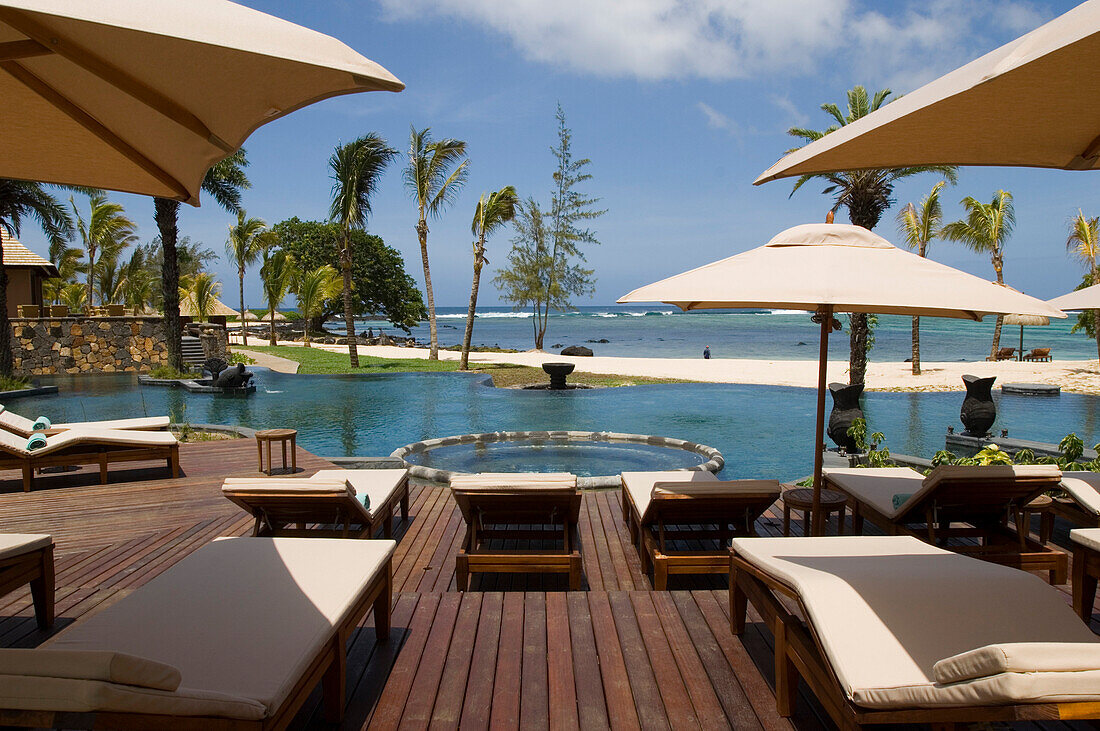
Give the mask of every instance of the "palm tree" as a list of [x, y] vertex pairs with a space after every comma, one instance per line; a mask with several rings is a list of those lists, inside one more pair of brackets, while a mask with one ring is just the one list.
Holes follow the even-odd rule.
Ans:
[[[18, 237], [23, 219], [29, 217], [36, 220], [45, 234], [50, 247], [63, 247], [72, 235], [72, 223], [64, 206], [44, 189], [41, 183], [0, 178], [0, 226], [12, 237]], [[13, 373], [12, 333], [6, 306], [0, 306], [0, 377], [11, 377]], [[3, 261], [3, 249], [0, 245], [0, 303], [7, 303], [8, 277]]]
[[338, 145], [329, 160], [333, 181], [330, 220], [340, 227], [342, 244], [340, 255], [343, 287], [344, 315], [351, 367], [357, 368], [359, 364], [355, 335], [352, 293], [352, 231], [365, 229], [367, 215], [371, 212], [370, 199], [376, 190], [381, 175], [387, 165], [399, 153], [387, 145], [384, 139], [373, 132], [349, 143]]
[[[168, 350], [169, 367], [178, 371], [184, 371], [181, 349], [181, 332], [178, 293], [180, 278], [177, 253], [179, 201], [155, 197], [155, 219], [159, 230], [162, 247], [162, 284], [165, 333]], [[242, 190], [251, 186], [243, 169], [248, 165], [245, 150], [241, 148], [231, 155], [212, 166], [205, 175], [200, 189], [209, 195], [223, 208], [232, 213], [237, 213], [240, 209]]]
[[[883, 169], [872, 169], [805, 175], [798, 178], [791, 195], [811, 179], [821, 179], [830, 183], [822, 192], [836, 197], [832, 211], [845, 207], [853, 224], [872, 230], [893, 201], [894, 184], [901, 179], [928, 172], [939, 173], [954, 185], [957, 177], [957, 168], [953, 166], [933, 165]], [[871, 97], [863, 86], [856, 86], [847, 92], [847, 115], [836, 104], [826, 103], [820, 107], [836, 122], [822, 132], [800, 127], [791, 127], [787, 133], [808, 143], [821, 138], [880, 108], [892, 93], [889, 89], [880, 90]], [[867, 314], [851, 314], [850, 319], [850, 383], [864, 383], [870, 331]]]
[[61, 290], [60, 295], [60, 302], [68, 307], [71, 312], [78, 312], [82, 310], [87, 300], [87, 291], [85, 286], [75, 282], [67, 283]]
[[293, 288], [297, 299], [298, 309], [305, 323], [304, 346], [310, 348], [309, 325], [311, 318], [319, 316], [323, 310], [324, 302], [337, 296], [344, 287], [340, 275], [331, 265], [325, 264], [311, 270], [296, 273], [293, 284]]
[[221, 285], [209, 272], [201, 272], [192, 277], [186, 279], [179, 291], [180, 298], [188, 301], [197, 319], [201, 322], [206, 322], [214, 312]]
[[509, 185], [489, 194], [482, 194], [475, 209], [471, 230], [476, 239], [473, 243], [474, 270], [471, 294], [461, 355], [460, 370], [467, 370], [481, 273], [483, 266], [489, 261], [485, 256], [485, 244], [488, 236], [514, 218], [519, 201], [514, 187]]
[[55, 304], [61, 304], [61, 291], [67, 284], [76, 280], [76, 275], [86, 271], [86, 267], [82, 261], [84, 251], [80, 248], [67, 246], [67, 242], [61, 241], [56, 245], [50, 245], [49, 258], [59, 271], [59, 277], [49, 279], [43, 282], [43, 295], [45, 300]]
[[274, 347], [277, 343], [275, 328], [275, 316], [279, 305], [285, 297], [290, 287], [294, 273], [294, 265], [293, 258], [285, 251], [280, 249], [273, 252], [266, 249], [263, 253], [263, 262], [260, 272], [264, 296], [269, 309], [270, 325], [269, 344]]
[[[124, 209], [121, 204], [110, 202], [103, 191], [93, 190], [88, 194], [90, 211], [87, 221], [83, 218], [74, 199], [70, 196], [70, 203], [75, 221], [77, 234], [83, 247], [87, 254], [87, 304], [92, 305], [94, 301], [93, 297], [96, 290], [94, 283], [100, 261], [97, 257], [97, 251], [108, 250], [115, 255], [123, 248], [136, 239], [136, 224], [124, 214]], [[106, 258], [110, 258], [110, 252]]]
[[[920, 257], [926, 257], [929, 243], [939, 235], [943, 215], [939, 195], [941, 189], [946, 185], [946, 181], [939, 181], [920, 202], [919, 206], [909, 203], [897, 215], [898, 230], [910, 251], [915, 249]], [[919, 316], [912, 316], [912, 375], [920, 375]]]
[[416, 227], [421, 251], [429, 318], [430, 340], [429, 360], [438, 360], [438, 341], [433, 289], [431, 280], [427, 244], [428, 233], [427, 216], [438, 218], [448, 204], [452, 203], [466, 180], [469, 162], [466, 158], [466, 142], [450, 138], [432, 142], [429, 127], [419, 131], [413, 127], [411, 131], [407, 165], [404, 174], [406, 187], [417, 202], [419, 219]]
[[[966, 219], [946, 224], [941, 231], [943, 238], [963, 244], [973, 251], [989, 255], [996, 274], [997, 283], [1003, 285], [1003, 252], [1005, 244], [1014, 229], [1015, 218], [1011, 192], [998, 190], [988, 205], [968, 196], [960, 202], [966, 210]], [[994, 358], [998, 350], [1004, 315], [997, 315], [990, 356]]]
[[[1086, 218], [1080, 208], [1078, 214], [1071, 222], [1070, 233], [1066, 242], [1068, 250], [1081, 260], [1088, 270], [1093, 284], [1100, 283], [1100, 231], [1100, 217]], [[1097, 345], [1098, 358], [1100, 358], [1100, 327], [1095, 327], [1100, 321], [1100, 310], [1093, 310], [1093, 327]]]
[[[244, 282], [247, 267], [256, 263], [268, 242], [263, 235], [267, 229], [267, 224], [261, 219], [248, 216], [243, 209], [237, 212], [237, 224], [229, 227], [229, 234], [226, 244], [226, 252], [231, 262], [236, 263], [238, 269], [240, 310], [242, 318], [245, 313]], [[242, 320], [242, 344], [247, 346], [247, 328], [243, 326]]]

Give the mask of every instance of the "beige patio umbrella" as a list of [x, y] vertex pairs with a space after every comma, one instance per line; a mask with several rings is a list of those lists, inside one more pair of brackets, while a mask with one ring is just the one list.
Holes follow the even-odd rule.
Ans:
[[260, 319], [266, 321], [271, 321], [273, 318], [276, 322], [282, 321], [286, 321], [286, 316], [282, 313], [276, 310], [274, 313], [274, 317], [272, 318], [271, 311], [266, 312]]
[[306, 105], [337, 95], [374, 90], [400, 91], [404, 85], [389, 72], [334, 38], [225, 0], [150, 3], [146, 0], [0, 0], [0, 130], [0, 177], [90, 186], [198, 203], [200, 183], [210, 166], [235, 151], [256, 128]]
[[765, 245], [634, 290], [619, 299], [619, 303], [664, 302], [684, 309], [775, 308], [813, 311], [821, 330], [815, 434], [813, 534], [820, 534], [823, 523], [820, 500], [825, 414], [826, 374], [829, 332], [835, 328], [833, 313], [854, 312], [930, 316], [980, 320], [984, 315], [1019, 313], [1058, 318], [1066, 315], [1042, 301], [898, 248], [876, 234], [856, 225], [826, 223], [799, 225], [781, 232]]
[[245, 321], [258, 321], [259, 319], [255, 313], [251, 311], [246, 311], [242, 319]]
[[1049, 300], [1048, 304], [1064, 311], [1078, 311], [1092, 309], [1100, 309], [1100, 284], [1076, 290]]
[[785, 156], [757, 178], [755, 184], [797, 175], [869, 168], [891, 168], [933, 164], [1023, 166], [1082, 170], [1100, 168], [1100, 75], [1094, 72], [1100, 65], [1100, 0], [1089, 0], [1037, 29], [831, 133]]
[[1018, 325], [1020, 328], [1020, 334], [1019, 349], [1017, 355], [1017, 361], [1022, 360], [1024, 353], [1024, 326], [1045, 326], [1049, 325], [1049, 318], [1045, 316], [1033, 315], [1027, 315], [1016, 313], [1005, 315], [1003, 322], [1006, 325]]
[[[226, 305], [219, 299], [215, 298], [213, 308], [209, 314], [219, 316], [238, 317], [239, 313]], [[193, 297], [190, 296], [186, 297], [181, 297], [179, 305], [180, 309], [180, 314], [184, 316], [197, 316]]]

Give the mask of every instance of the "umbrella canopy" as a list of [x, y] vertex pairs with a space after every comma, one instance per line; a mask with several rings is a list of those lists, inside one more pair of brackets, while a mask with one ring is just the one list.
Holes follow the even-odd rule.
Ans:
[[1100, 75], [1088, 71], [1100, 65], [1100, 0], [1090, 0], [1037, 29], [782, 158], [754, 181], [758, 184], [783, 177], [844, 170], [902, 167], [931, 164], [1028, 166], [1079, 170], [1100, 168]]
[[1049, 300], [1048, 304], [1061, 310], [1068, 311], [1077, 311], [1091, 309], [1100, 309], [1100, 285], [1092, 285]]
[[333, 38], [225, 0], [197, 0], [157, 4], [154, 13], [146, 0], [98, 0], [89, 3], [66, 0], [0, 0], [0, 93], [0, 176], [97, 187], [198, 203], [200, 184], [209, 166], [236, 150], [255, 128], [309, 104], [335, 95], [376, 90], [400, 91], [404, 85], [388, 71]]
[[899, 249], [881, 237], [859, 226], [826, 223], [800, 225], [783, 231], [765, 245], [640, 288], [620, 298], [618, 303], [663, 302], [686, 310], [720, 308], [775, 308], [813, 310], [821, 328], [814, 463], [813, 534], [820, 534], [823, 523], [820, 500], [825, 411], [826, 373], [829, 333], [835, 326], [833, 312], [856, 312], [932, 316], [980, 320], [984, 315], [1018, 313], [1058, 318], [1066, 315], [1042, 301]]
[[246, 311], [242, 319], [245, 321], [255, 321], [259, 320], [258, 316], [254, 312], [250, 311]]
[[1017, 314], [1006, 315], [1003, 320], [1003, 324], [1008, 325], [1018, 325], [1020, 329], [1019, 349], [1017, 355], [1017, 360], [1023, 361], [1024, 351], [1024, 326], [1045, 326], [1049, 325], [1049, 318], [1044, 316]]
[[[238, 317], [239, 313], [226, 305], [219, 299], [215, 298], [212, 310], [209, 314], [217, 316]], [[197, 313], [194, 306], [193, 297], [188, 296], [180, 299], [179, 306], [181, 315], [195, 317]]]
[[[274, 316], [274, 321], [284, 321], [288, 318], [280, 312], [276, 310]], [[260, 320], [270, 322], [272, 318], [271, 315], [271, 310], [265, 313], [259, 318]]]

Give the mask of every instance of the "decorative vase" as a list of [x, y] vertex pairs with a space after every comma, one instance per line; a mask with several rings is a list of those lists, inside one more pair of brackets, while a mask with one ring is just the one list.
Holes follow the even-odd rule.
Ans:
[[997, 413], [995, 404], [992, 398], [991, 389], [997, 377], [980, 378], [972, 375], [963, 375], [962, 379], [965, 385], [967, 393], [961, 408], [960, 417], [965, 429], [964, 434], [968, 436], [983, 437], [987, 435], [996, 418]]
[[856, 419], [864, 418], [864, 414], [859, 405], [859, 399], [864, 389], [864, 384], [845, 385], [840, 383], [831, 383], [828, 387], [834, 401], [834, 405], [829, 417], [827, 433], [830, 438], [840, 447], [851, 453], [859, 452], [859, 448], [854, 439], [847, 434], [848, 429]]

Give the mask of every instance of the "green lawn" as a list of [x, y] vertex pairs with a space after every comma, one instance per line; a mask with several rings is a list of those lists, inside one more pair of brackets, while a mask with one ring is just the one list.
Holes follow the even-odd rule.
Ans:
[[[319, 349], [290, 346], [254, 346], [250, 344], [247, 349], [270, 354], [298, 362], [300, 366], [298, 372], [304, 374], [386, 373], [413, 372], [453, 372], [459, 370], [459, 362], [446, 360], [432, 361], [424, 359], [393, 359], [359, 356], [360, 365], [358, 369], [351, 369], [348, 356]], [[497, 387], [515, 387], [548, 382], [548, 376], [539, 368], [508, 364], [471, 364], [471, 372], [490, 374]], [[569, 378], [570, 382], [589, 385], [607, 387], [680, 382], [674, 379], [660, 379], [626, 376], [574, 373]]]

